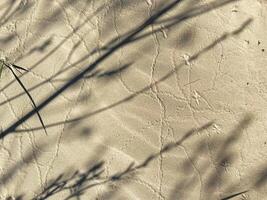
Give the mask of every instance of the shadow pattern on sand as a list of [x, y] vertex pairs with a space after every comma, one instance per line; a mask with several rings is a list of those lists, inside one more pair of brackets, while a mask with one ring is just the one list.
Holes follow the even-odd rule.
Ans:
[[[38, 127], [27, 129], [19, 129], [17, 128], [35, 114], [37, 110], [40, 111], [66, 90], [80, 80], [88, 78], [111, 78], [118, 73], [123, 71], [127, 72], [127, 68], [131, 66], [132, 62], [108, 71], [99, 71], [97, 68], [104, 60], [111, 56], [119, 49], [127, 45], [145, 38], [154, 33], [161, 31], [161, 28], [157, 28], [152, 31], [144, 32], [149, 26], [154, 25], [163, 26], [167, 28], [174, 28], [180, 23], [186, 20], [200, 15], [235, 1], [233, 0], [214, 1], [207, 5], [193, 6], [184, 12], [176, 14], [176, 16], [165, 19], [160, 18], [176, 7], [182, 1], [173, 1], [167, 5], [163, 5], [149, 18], [140, 25], [121, 36], [110, 40], [107, 44], [102, 47], [93, 49], [90, 53], [79, 60], [75, 63], [59, 71], [48, 79], [43, 81], [29, 89], [29, 91], [37, 89], [46, 83], [54, 81], [56, 77], [85, 60], [90, 56], [100, 52], [103, 53], [91, 64], [84, 67], [84, 70], [67, 80], [60, 80], [66, 83], [59, 89], [45, 99], [34, 109], [12, 124], [6, 129], [2, 131], [0, 136], [3, 140], [8, 134], [16, 132], [25, 132], [38, 130], [43, 127]], [[112, 188], [112, 184], [125, 180], [124, 187], [136, 176], [149, 166], [155, 160], [160, 156], [167, 153], [180, 146], [183, 142], [191, 137], [197, 132], [202, 132], [207, 130], [213, 125], [213, 121], [199, 128], [190, 130], [178, 141], [164, 145], [160, 151], [148, 156], [144, 161], [139, 164], [131, 163], [123, 171], [115, 173], [107, 177], [103, 176], [105, 161], [101, 160], [90, 164], [86, 171], [75, 170], [70, 176], [66, 177], [64, 172], [48, 182], [44, 188], [37, 188], [37, 191], [42, 191], [31, 199], [40, 200], [44, 200], [63, 192], [70, 192], [64, 199], [69, 199], [74, 198], [78, 199], [92, 188], [101, 185], [106, 185], [110, 186], [107, 192], [101, 195], [101, 199], [115, 199], [120, 189], [119, 187]], [[214, 157], [215, 167], [207, 177], [207, 181], [203, 186], [201, 194], [203, 199], [214, 199], [214, 194], [218, 197], [223, 200], [233, 199], [235, 197], [244, 195], [252, 190], [262, 187], [266, 183], [267, 177], [267, 167], [260, 166], [260, 172], [252, 183], [244, 188], [238, 188], [239, 183], [234, 183], [224, 179], [224, 171], [228, 164], [233, 164], [237, 155], [233, 148], [242, 135], [242, 131], [248, 127], [252, 122], [252, 115], [246, 115], [241, 121], [220, 144]], [[47, 128], [56, 126], [66, 123], [77, 123], [81, 120], [102, 112], [119, 105], [130, 100], [149, 89], [160, 82], [165, 80], [183, 65], [164, 75], [158, 80], [151, 85], [145, 87], [139, 91], [119, 101], [90, 113], [75, 118], [46, 125]], [[185, 180], [178, 181], [173, 187], [172, 191], [167, 199], [186, 199], [191, 192], [192, 188], [196, 187], [194, 178]], [[232, 32], [222, 34], [218, 39], [191, 57], [190, 62], [196, 59], [201, 55], [229, 37], [240, 34], [253, 20], [248, 18], [242, 25]], [[39, 154], [31, 152], [25, 156], [27, 162], [18, 162], [3, 175], [0, 178], [0, 185], [8, 183], [15, 176], [17, 171]], [[95, 15], [103, 9], [101, 6], [97, 11], [87, 18], [81, 25], [76, 27], [72, 32], [53, 49], [30, 67], [31, 71], [56, 51], [84, 25]], [[24, 13], [33, 5], [30, 5], [24, 9], [26, 10], [21, 12], [20, 7], [14, 9], [12, 4], [13, 0], [7, 7], [0, 22], [1, 26], [4, 24], [19, 12]], [[51, 44], [53, 40], [50, 38], [41, 44], [34, 47], [21, 57], [17, 58], [18, 62], [24, 56], [29, 56], [35, 51], [43, 53]], [[200, 141], [196, 146], [191, 162], [196, 162], [197, 158], [203, 153], [204, 142]], [[15, 35], [11, 35], [4, 38], [0, 39], [0, 43], [7, 43], [13, 39]], [[3, 105], [25, 94], [20, 93], [1, 103]], [[23, 200], [25, 195], [23, 194], [14, 197], [7, 197], [7, 200], [12, 199]], [[216, 193], [217, 187], [217, 183], [224, 187], [224, 191], [220, 194]], [[183, 35], [181, 42], [187, 44], [190, 33]], [[55, 19], [60, 13], [58, 9], [50, 18]], [[14, 81], [9, 82], [1, 90], [7, 89]], [[186, 169], [188, 164], [187, 160], [184, 163]], [[203, 168], [203, 174], [209, 169]], [[29, 72], [25, 72], [20, 77], [24, 76]], [[217, 145], [217, 140], [213, 142]], [[46, 147], [41, 145], [41, 149]], [[68, 4], [68, 1], [63, 2]]]
[[[108, 176], [103, 175], [105, 170], [105, 162], [96, 156], [102, 156], [96, 153], [95, 158], [90, 159], [89, 166], [85, 171], [76, 170], [70, 174], [69, 172], [59, 174], [58, 176], [50, 180], [47, 184], [32, 200], [45, 200], [60, 194], [65, 194], [63, 199], [78, 199], [84, 195], [89, 193], [92, 188], [103, 185], [107, 185], [107, 191], [100, 195], [99, 199], [115, 199], [120, 190], [120, 187], [128, 187], [132, 179], [145, 172], [145, 169], [153, 166], [153, 161], [157, 160], [162, 155], [170, 153], [177, 148], [187, 142], [198, 134], [203, 134], [213, 128], [214, 122], [209, 122], [201, 127], [188, 131], [180, 140], [164, 145], [160, 151], [148, 156], [145, 160], [138, 164], [132, 162], [122, 171], [114, 173]], [[205, 182], [201, 183], [202, 187], [200, 195], [200, 199], [218, 199], [225, 200], [234, 199], [234, 197], [249, 197], [249, 192], [259, 189], [266, 184], [267, 178], [267, 167], [260, 166], [254, 171], [261, 171], [257, 174], [254, 173], [245, 175], [244, 180], [250, 184], [243, 185], [228, 178], [227, 173], [227, 168], [234, 166], [234, 162], [239, 156], [235, 148], [239, 141], [243, 137], [243, 133], [253, 122], [254, 117], [250, 114], [246, 114], [234, 128], [221, 139], [214, 137], [210, 144], [216, 146], [216, 152], [213, 158], [214, 166], [207, 165], [204, 162], [199, 168], [201, 176], [205, 177]], [[175, 200], [180, 199], [191, 199], [192, 192], [197, 185], [196, 177], [199, 176], [191, 170], [191, 163], [198, 163], [200, 158], [205, 153], [205, 138], [194, 145], [195, 147], [191, 156], [191, 160], [173, 160], [174, 163], [179, 161], [183, 163], [183, 167], [176, 169], [184, 172], [184, 177], [180, 177], [169, 194], [165, 199]], [[19, 200], [24, 200], [25, 194], [20, 194], [14, 199]], [[120, 182], [124, 183], [119, 186], [115, 185]], [[222, 188], [218, 194], [218, 187]]]
[[[181, 1], [177, 0], [170, 3], [159, 8], [159, 9], [140, 25], [130, 31], [126, 32], [123, 36], [113, 39], [109, 42], [102, 48], [94, 50], [90, 53], [82, 58], [73, 65], [75, 65], [86, 59], [93, 54], [100, 51], [104, 50], [104, 52], [91, 64], [86, 67], [80, 72], [71, 78], [66, 82], [61, 87], [48, 97], [45, 99], [35, 108], [30, 111], [3, 131], [0, 136], [2, 138], [3, 138], [10, 133], [15, 132], [18, 127], [38, 112], [44, 108], [52, 101], [65, 91], [70, 87], [74, 85], [81, 80], [90, 73], [94, 73], [94, 71], [97, 71], [97, 67], [108, 58], [114, 54], [117, 50], [133, 42], [150, 35], [161, 30], [162, 29], [156, 29], [152, 32], [146, 33], [143, 36], [142, 33], [150, 26], [157, 23], [165, 14], [174, 9], [178, 6]], [[193, 6], [193, 8], [189, 9], [185, 12], [176, 14], [173, 18], [167, 20], [160, 26], [171, 28], [188, 19], [198, 16], [202, 14], [230, 3], [234, 2], [234, 0], [225, 0], [223, 1], [214, 1], [207, 5], [201, 6]], [[225, 39], [230, 35], [235, 35], [242, 31], [253, 19], [249, 19], [238, 29], [234, 32], [229, 34], [225, 34], [220, 38], [209, 46], [192, 56], [191, 60], [195, 59], [203, 53], [209, 50], [219, 42]], [[152, 86], [148, 86], [143, 89], [128, 97], [112, 105], [94, 112], [94, 114], [98, 113], [118, 105], [131, 99], [150, 88]], [[33, 87], [35, 89], [45, 83], [50, 81], [57, 76], [68, 69], [70, 68], [68, 67], [58, 72], [50, 78]], [[166, 79], [174, 73], [174, 71], [171, 71], [153, 84], [154, 85]], [[24, 93], [22, 93], [0, 104], [2, 105], [13, 100]], [[72, 121], [79, 120], [92, 115], [91, 113], [86, 116], [82, 116], [75, 119]], [[58, 49], [54, 48], [48, 55]], [[64, 123], [65, 122], [58, 122], [53, 125]], [[4, 89], [11, 84], [8, 84], [2, 88]], [[50, 127], [52, 125], [46, 125], [46, 127]], [[69, 35], [70, 38], [73, 33]], [[83, 22], [86, 23], [87, 19]], [[43, 58], [46, 59], [47, 55]], [[97, 9], [96, 13], [99, 11]], [[62, 44], [60, 42], [59, 46]], [[31, 91], [31, 88], [28, 90]], [[64, 43], [64, 39], [62, 42]], [[73, 30], [76, 31], [77, 29]], [[25, 75], [26, 73], [22, 74]]]

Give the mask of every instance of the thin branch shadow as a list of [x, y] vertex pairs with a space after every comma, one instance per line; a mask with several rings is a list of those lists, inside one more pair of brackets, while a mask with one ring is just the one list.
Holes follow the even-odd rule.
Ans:
[[[141, 163], [137, 165], [133, 162], [128, 165], [124, 171], [118, 172], [111, 175], [107, 177], [101, 177], [101, 175], [104, 171], [104, 163], [105, 162], [101, 161], [95, 164], [90, 168], [86, 171], [82, 173], [76, 170], [69, 178], [63, 178], [64, 174], [60, 174], [58, 177], [53, 180], [51, 180], [47, 187], [45, 187], [43, 191], [31, 200], [43, 200], [47, 199], [52, 196], [64, 191], [70, 191], [70, 195], [63, 199], [67, 200], [74, 197], [79, 197], [91, 188], [97, 186], [119, 181], [128, 180], [130, 181], [135, 175], [137, 173], [142, 169], [148, 166], [152, 161], [156, 159], [161, 155], [170, 151], [176, 147], [180, 145], [186, 140], [193, 136], [194, 133], [199, 133], [207, 129], [212, 126], [213, 122], [209, 122], [201, 127], [188, 131], [181, 139], [174, 143], [167, 144], [162, 150], [157, 153], [151, 155]], [[104, 196], [108, 196], [107, 194]]]
[[[78, 117], [63, 121], [53, 123], [49, 124], [46, 124], [46, 128], [48, 128], [56, 126], [67, 123], [72, 123], [95, 115], [103, 112], [107, 110], [115, 107], [123, 103], [125, 103], [129, 101], [148, 90], [154, 86], [167, 79], [175, 72], [177, 72], [181, 67], [185, 65], [186, 64], [182, 63], [174, 68], [174, 69], [164, 75], [159, 79], [151, 84], [136, 92], [116, 102], [92, 112], [82, 115]], [[211, 49], [221, 42], [225, 40], [229, 37], [233, 36], [240, 33], [243, 30], [252, 22], [252, 19], [249, 19], [243, 23], [239, 28], [231, 32], [223, 34], [223, 35], [209, 45], [190, 57], [189, 61], [191, 62], [195, 60], [207, 51]], [[10, 132], [23, 132], [34, 131], [42, 129], [42, 127], [37, 127], [29, 129], [19, 129], [15, 130], [17, 127], [19, 125], [28, 119], [35, 111], [33, 110], [26, 115], [21, 119], [4, 131], [1, 133], [0, 138], [4, 137], [6, 135]], [[46, 105], [46, 101], [40, 106], [43, 107]]]
[[[70, 80], [66, 83], [57, 91], [45, 100], [38, 106], [28, 113], [23, 117], [7, 129], [7, 131], [2, 133], [1, 136], [2, 137], [11, 131], [15, 131], [18, 126], [25, 121], [31, 117], [36, 112], [42, 109], [55, 98], [60, 94], [69, 88], [69, 87], [85, 77], [87, 73], [93, 70], [102, 62], [108, 57], [113, 54], [116, 50], [124, 46], [133, 41], [132, 40], [147, 27], [152, 24], [153, 24], [162, 16], [167, 12], [172, 9], [180, 3], [180, 1], [175, 1], [157, 12], [153, 15], [136, 29], [127, 33], [121, 38], [115, 40], [120, 42], [113, 44], [114, 40], [106, 45], [110, 46], [107, 51], [94, 62], [85, 69]], [[188, 19], [209, 11], [213, 8], [217, 8], [224, 5], [229, 3], [234, 0], [228, 0], [219, 3], [216, 1], [211, 3], [210, 6], [201, 7], [193, 8], [192, 11], [194, 11], [193, 14], [181, 13], [183, 14], [178, 15], [176, 22], [172, 22], [168, 27], [170, 27], [181, 22], [186, 19]], [[41, 83], [29, 89], [29, 91], [38, 87], [47, 82], [51, 81], [52, 78], [49, 78]], [[1, 103], [2, 105], [24, 94], [25, 93], [21, 93]], [[53, 77], [53, 78], [65, 71], [65, 69], [57, 73]], [[78, 61], [80, 62], [88, 57], [86, 56]], [[3, 90], [11, 84], [11, 83], [4, 86]], [[124, 100], [126, 101], [132, 98], [131, 97]], [[62, 41], [63, 43], [69, 37]], [[95, 52], [94, 50], [90, 55]], [[22, 75], [23, 77], [27, 72]], [[58, 47], [62, 45], [60, 43]], [[53, 51], [49, 52], [53, 54]], [[163, 80], [167, 78], [163, 78]], [[53, 49], [56, 50], [57, 48]], [[87, 20], [84, 21], [87, 22]], [[70, 36], [73, 34], [69, 35]]]

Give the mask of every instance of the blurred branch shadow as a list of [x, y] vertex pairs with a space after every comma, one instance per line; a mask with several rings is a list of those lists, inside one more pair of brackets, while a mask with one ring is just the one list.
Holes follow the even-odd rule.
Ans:
[[[31, 3], [27, 2], [25, 5], [24, 2], [20, 0], [11, 0], [7, 3], [6, 4], [8, 5], [1, 5], [1, 8], [6, 8], [3, 13], [0, 17], [0, 27], [4, 25], [8, 22], [16, 15], [20, 15], [28, 11], [33, 5], [32, 1]], [[16, 4], [17, 2], [17, 6]]]
[[[183, 63], [179, 65], [174, 69], [162, 76], [162, 77], [151, 84], [136, 92], [116, 102], [102, 108], [96, 110], [87, 114], [82, 115], [71, 119], [53, 123], [49, 124], [46, 124], [46, 128], [48, 128], [56, 126], [67, 123], [72, 123], [95, 115], [117, 106], [121, 104], [129, 101], [148, 90], [154, 86], [167, 79], [175, 72], [177, 72], [181, 67], [185, 65], [184, 63]], [[201, 50], [190, 57], [189, 62], [196, 60], [197, 58], [214, 47], [221, 42], [225, 40], [229, 37], [233, 36], [240, 33], [243, 30], [252, 22], [252, 19], [249, 19], [243, 23], [240, 27], [232, 32], [228, 33], [224, 33], [223, 35], [206, 47]], [[1, 138], [8, 134], [10, 132], [23, 132], [34, 131], [42, 129], [42, 127], [37, 127], [29, 129], [19, 129], [15, 130], [18, 125], [20, 124], [32, 115], [35, 111], [34, 110], [30, 112], [7, 129], [3, 131], [0, 137]], [[40, 106], [42, 107], [46, 105], [45, 102]]]
[[[174, 17], [158, 21], [163, 15], [178, 5], [180, 1], [174, 1], [161, 9], [153, 15], [137, 28], [128, 32], [122, 37], [113, 39], [101, 48], [94, 50], [83, 58], [79, 60], [76, 64], [86, 59], [93, 54], [100, 51], [104, 51], [104, 54], [99, 57], [96, 61], [89, 65], [81, 72], [76, 75], [69, 80], [62, 80], [67, 82], [57, 91], [40, 103], [37, 109], [32, 110], [1, 132], [0, 138], [2, 139], [9, 134], [13, 132], [27, 132], [42, 129], [42, 127], [37, 127], [29, 129], [16, 129], [38, 111], [45, 107], [59, 95], [81, 79], [96, 77], [110, 77], [127, 69], [132, 63], [125, 64], [120, 68], [100, 73], [96, 69], [98, 65], [120, 48], [130, 43], [144, 38], [161, 30], [159, 28], [147, 33], [141, 34], [144, 29], [153, 24], [159, 24], [169, 28], [185, 20], [199, 15], [229, 3], [234, 2], [234, 0], [228, 0], [226, 1], [215, 1], [208, 5], [196, 7]], [[69, 191], [71, 194], [64, 199], [78, 198], [91, 188], [99, 185], [121, 181], [125, 179], [129, 180], [140, 170], [148, 166], [154, 160], [164, 153], [168, 152], [180, 145], [189, 138], [196, 132], [200, 132], [205, 130], [212, 126], [214, 122], [210, 122], [199, 128], [191, 130], [184, 135], [179, 141], [165, 145], [160, 151], [149, 156], [141, 164], [130, 163], [124, 171], [116, 173], [108, 177], [102, 177], [104, 170], [104, 161], [99, 161], [92, 165], [84, 173], [77, 170], [68, 178], [64, 178], [64, 173], [60, 174], [48, 184], [40, 194], [33, 198], [35, 200], [43, 200], [48, 198], [63, 191]], [[246, 128], [251, 123], [252, 119], [250, 116], [246, 116], [222, 143], [216, 155], [216, 161], [218, 166], [222, 166], [226, 163], [233, 162], [235, 153], [230, 151], [232, 146], [236, 144], [241, 135], [242, 130]], [[176, 68], [163, 76], [152, 84], [147, 86], [135, 93], [107, 106], [75, 118], [46, 125], [47, 128], [56, 126], [66, 123], [73, 123], [92, 116], [129, 101], [147, 90], [170, 77], [173, 73], [181, 68], [185, 64], [181, 64]], [[204, 53], [229, 37], [240, 34], [252, 21], [252, 19], [248, 19], [237, 29], [231, 32], [224, 34], [216, 40], [206, 47], [192, 56], [189, 61], [193, 61]], [[250, 188], [263, 186], [267, 179], [267, 168], [261, 171], [256, 182], [249, 188], [240, 192], [232, 192], [231, 189], [236, 187], [230, 185], [228, 190], [224, 191], [230, 195], [223, 195], [222, 200], [227, 200], [239, 196], [248, 192]], [[223, 172], [221, 167], [217, 167], [215, 171], [210, 176], [205, 190], [208, 195], [215, 190], [213, 186], [219, 179], [223, 181]], [[0, 178], [0, 183], [5, 184], [14, 176], [16, 171], [22, 167], [25, 163], [19, 162]], [[43, 58], [33, 65], [32, 69], [37, 66], [52, 54], [83, 25], [87, 23], [86, 19], [83, 24], [76, 29], [65, 39]], [[170, 195], [170, 199], [178, 199], [177, 194], [180, 194], [181, 187], [184, 191], [183, 183], [177, 183]], [[43, 51], [51, 42], [50, 38], [42, 44], [33, 49], [29, 52], [29, 56], [34, 51]], [[28, 90], [32, 90], [53, 79], [66, 70], [65, 68], [50, 78], [35, 86]], [[3, 21], [0, 21], [1, 26], [17, 12], [6, 11], [6, 16]], [[26, 163], [31, 161], [34, 157], [40, 155], [26, 154]], [[0, 103], [2, 105], [22, 95], [22, 93]], [[104, 195], [106, 199], [111, 198], [112, 192]], [[19, 195], [16, 199], [23, 200], [23, 195]], [[198, 158], [198, 152], [195, 152], [194, 158]], [[12, 83], [8, 83], [2, 90], [8, 87]], [[94, 14], [102, 10], [101, 6]], [[8, 11], [13, 7], [9, 4]], [[189, 193], [191, 188], [189, 187]]]
[[[238, 158], [238, 153], [234, 147], [242, 137], [242, 132], [250, 126], [253, 121], [254, 117], [250, 114], [246, 114], [236, 127], [222, 140], [218, 141], [214, 140], [211, 141], [216, 148], [216, 153], [214, 158], [212, 158], [215, 166], [209, 174], [208, 171], [212, 166], [206, 165], [200, 169], [201, 176], [206, 177], [205, 182], [201, 183], [202, 187], [201, 188], [200, 199], [217, 199], [226, 200], [233, 199], [236, 197], [241, 197], [247, 199], [245, 195], [252, 190], [261, 186], [257, 183], [265, 184], [267, 180], [267, 176], [265, 176], [267, 169], [266, 167], [262, 168], [259, 164], [257, 171], [265, 172], [263, 173], [254, 173], [245, 175], [244, 180], [250, 180], [252, 175], [256, 181], [253, 184], [253, 181], [249, 181], [252, 185], [240, 186], [240, 182], [236, 183], [232, 180], [227, 177], [228, 170], [227, 169], [234, 165], [234, 161]], [[189, 177], [177, 182], [170, 194], [168, 199], [172, 200], [181, 199], [190, 199], [190, 195], [196, 186], [196, 182], [194, 178]], [[184, 164], [186, 170], [189, 167], [190, 163], [198, 163], [197, 157], [198, 158], [205, 153], [202, 148], [202, 144], [204, 144], [204, 140], [198, 142], [198, 146], [191, 157], [189, 164], [188, 165], [186, 161]], [[191, 171], [187, 171], [184, 176], [187, 177], [189, 173], [194, 173]], [[216, 192], [220, 187], [220, 193]]]
[[[160, 28], [152, 29], [154, 30], [139, 36], [137, 35], [142, 32], [149, 26], [157, 23], [157, 19], [159, 18], [170, 10], [177, 6], [181, 1], [174, 1], [171, 5], [167, 6], [165, 11], [164, 9], [158, 11], [152, 16], [144, 23], [137, 28], [127, 32], [121, 36], [115, 38], [106, 44], [101, 48], [97, 48], [93, 50], [89, 53], [70, 66], [56, 73], [47, 80], [43, 81], [29, 89], [30, 91], [39, 87], [55, 78], [72, 67], [89, 58], [88, 57], [100, 52], [104, 51], [114, 53], [109, 51], [113, 49], [117, 44], [121, 49], [121, 47], [131, 43], [147, 37], [162, 30], [161, 26], [162, 27], [169, 28], [174, 27], [180, 23], [191, 18], [195, 17], [228, 4], [238, 0], [228, 0], [218, 1], [216, 0], [206, 5], [196, 6], [191, 9], [189, 9], [185, 12], [183, 12], [168, 20], [164, 20], [160, 25]], [[96, 12], [89, 17], [79, 26], [71, 33], [59, 44], [52, 50], [46, 56], [31, 67], [30, 70], [34, 69], [37, 66], [41, 63], [51, 55], [75, 33], [90, 20], [90, 18], [99, 12], [104, 8], [100, 7]], [[0, 103], [2, 105], [17, 98], [18, 97], [24, 95], [24, 92], [14, 96], [7, 100]], [[7, 84], [1, 89], [4, 90], [14, 82], [11, 82]], [[27, 72], [19, 76], [21, 77], [28, 73]], [[130, 35], [133, 34], [133, 36]]]
[[[200, 127], [189, 131], [188, 130], [181, 139], [175, 142], [171, 142], [163, 146], [161, 150], [147, 157], [144, 161], [139, 164], [132, 162], [123, 170], [112, 174], [108, 176], [103, 176], [105, 162], [102, 160], [89, 164], [90, 167], [85, 172], [76, 171], [66, 178], [64, 173], [62, 173], [55, 178], [49, 181], [46, 187], [31, 200], [44, 200], [63, 192], [68, 191], [70, 195], [66, 195], [65, 200], [73, 198], [78, 199], [90, 191], [89, 190], [95, 187], [103, 185], [107, 185], [108, 192], [101, 194], [102, 199], [116, 199], [116, 195], [120, 192], [120, 187], [116, 186], [116, 182], [127, 181], [122, 184], [125, 188], [137, 174], [139, 174], [161, 155], [169, 153], [176, 148], [182, 145], [187, 140], [191, 138], [196, 133], [200, 133], [204, 131], [208, 131], [214, 124], [214, 122], [210, 122]], [[201, 174], [203, 176], [207, 176], [206, 180], [202, 187], [201, 199], [214, 199], [229, 200], [246, 194], [254, 188], [259, 187], [266, 183], [267, 177], [263, 174], [266, 174], [267, 168], [260, 170], [265, 173], [252, 174], [254, 175], [256, 181], [251, 185], [244, 188], [236, 187], [237, 184], [230, 180], [226, 179], [227, 168], [229, 165], [233, 165], [238, 153], [236, 152], [234, 147], [238, 142], [242, 136], [242, 132], [249, 127], [253, 120], [253, 116], [250, 114], [246, 114], [236, 127], [221, 140], [217, 141], [216, 137], [210, 142], [214, 145], [219, 145], [213, 158], [215, 167], [210, 173], [205, 173], [209, 170], [210, 166], [205, 164], [206, 167], [202, 167]], [[187, 174], [193, 174], [189, 167], [190, 163], [197, 163], [199, 158], [205, 153], [202, 148], [204, 143], [204, 139], [200, 139], [194, 146], [198, 147], [193, 152], [190, 161], [181, 159], [180, 160], [187, 171], [184, 172], [185, 179], [179, 177], [180, 181], [175, 184], [172, 191], [167, 199], [173, 200], [180, 199], [190, 199], [190, 194], [196, 186], [195, 178], [187, 176]], [[216, 190], [218, 184], [220, 184], [223, 189], [223, 191], [218, 194]], [[23, 195], [19, 195], [19, 199], [23, 200]], [[247, 175], [246, 180], [252, 175]], [[91, 160], [99, 160], [100, 156], [98, 159], [94, 158]], [[97, 152], [95, 156], [99, 156]], [[236, 192], [233, 190], [240, 190]]]
[[[80, 172], [78, 169], [67, 178], [64, 178], [64, 173], [62, 173], [52, 180], [50, 180], [46, 187], [42, 191], [31, 200], [44, 200], [65, 191], [69, 191], [70, 194], [63, 199], [67, 200], [68, 199], [81, 197], [83, 195], [90, 189], [97, 186], [103, 185], [110, 184], [120, 181], [130, 181], [139, 171], [147, 167], [152, 161], [156, 159], [161, 155], [170, 151], [180, 145], [186, 140], [193, 136], [194, 133], [199, 133], [209, 128], [213, 125], [213, 122], [210, 122], [200, 127], [193, 129], [187, 132], [181, 139], [176, 142], [165, 145], [162, 150], [156, 153], [151, 155], [140, 164], [136, 164], [132, 162], [128, 165], [124, 171], [119, 172], [111, 174], [107, 177], [101, 176], [104, 171], [104, 161], [98, 161], [94, 164], [90, 163], [91, 167], [90, 167], [84, 172]], [[115, 195], [114, 191], [110, 191], [109, 193], [105, 193], [102, 197], [108, 199]], [[95, 158], [89, 159], [93, 161], [99, 160], [101, 156], [98, 151]], [[22, 200], [24, 195], [19, 195], [20, 199]], [[115, 191], [118, 192], [119, 188]], [[124, 182], [124, 187], [126, 183]]]

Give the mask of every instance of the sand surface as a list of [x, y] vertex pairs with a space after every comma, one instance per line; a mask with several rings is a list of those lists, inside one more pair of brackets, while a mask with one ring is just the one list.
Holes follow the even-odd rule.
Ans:
[[7, 62], [29, 69], [29, 72], [17, 73], [37, 104], [48, 134], [46, 135], [28, 97], [10, 71], [5, 67], [0, 80], [0, 138], [0, 200], [54, 199], [113, 200], [212, 200], [216, 199], [257, 200], [267, 199], [267, 8], [266, 0], [120, 0], [0, 0], [0, 56], [7, 58]]

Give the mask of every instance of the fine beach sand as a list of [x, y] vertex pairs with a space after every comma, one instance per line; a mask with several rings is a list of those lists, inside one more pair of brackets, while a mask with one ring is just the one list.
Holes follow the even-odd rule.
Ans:
[[215, 200], [223, 199], [263, 200], [267, 198], [267, 0], [261, 0], [100, 0], [0, 0], [0, 56], [7, 58], [9, 62], [28, 69], [22, 75], [16, 72], [38, 105], [43, 105], [40, 112], [47, 131], [46, 135], [36, 114], [29, 118], [25, 117], [33, 108], [30, 100], [8, 69], [3, 70], [0, 81], [0, 138], [0, 200], [19, 200], [40, 199], [125, 200]]

